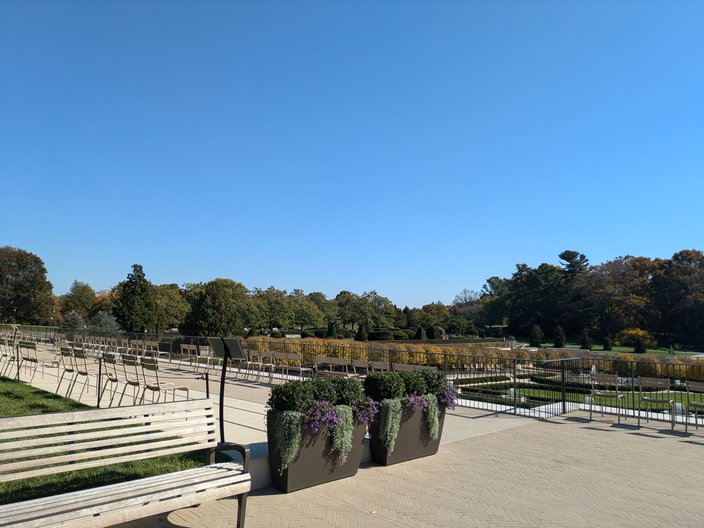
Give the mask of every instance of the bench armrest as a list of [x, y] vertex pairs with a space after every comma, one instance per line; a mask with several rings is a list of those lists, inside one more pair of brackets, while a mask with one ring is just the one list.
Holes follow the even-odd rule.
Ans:
[[219, 451], [230, 450], [235, 450], [242, 456], [243, 460], [243, 471], [248, 474], [249, 470], [250, 460], [251, 456], [250, 453], [250, 449], [238, 444], [231, 442], [221, 442], [214, 448], [211, 457], [211, 463], [214, 463], [215, 454]]

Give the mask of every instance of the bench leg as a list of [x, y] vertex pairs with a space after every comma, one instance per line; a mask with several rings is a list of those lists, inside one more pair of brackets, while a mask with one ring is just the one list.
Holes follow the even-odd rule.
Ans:
[[246, 509], [246, 505], [247, 493], [244, 494], [237, 497], [238, 503], [237, 524], [237, 528], [244, 528], [245, 523]]

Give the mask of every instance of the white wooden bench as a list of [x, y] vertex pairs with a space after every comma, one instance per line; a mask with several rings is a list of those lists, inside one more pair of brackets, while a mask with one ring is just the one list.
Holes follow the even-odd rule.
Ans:
[[[215, 408], [209, 398], [136, 406], [45, 414], [0, 419], [0, 482], [5, 482], [181, 453], [209, 450], [211, 465], [162, 475], [0, 506], [0, 527], [77, 527], [94, 528], [107, 526], [198, 505], [204, 502], [234, 496], [238, 498], [237, 527], [244, 528], [246, 499], [251, 487], [249, 471], [250, 450], [236, 444], [218, 444], [216, 438]], [[215, 463], [215, 452], [224, 449], [239, 451], [244, 463]]]

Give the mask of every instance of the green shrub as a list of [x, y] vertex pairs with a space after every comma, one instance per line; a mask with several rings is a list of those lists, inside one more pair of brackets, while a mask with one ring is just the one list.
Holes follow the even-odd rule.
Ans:
[[316, 338], [319, 338], [323, 339], [327, 338], [328, 334], [327, 329], [314, 329], [313, 333]]
[[368, 333], [368, 339], [371, 341], [384, 341], [393, 340], [394, 336], [391, 330], [387, 329], [380, 330], [375, 330]]
[[428, 392], [427, 384], [424, 375], [418, 371], [413, 371], [409, 372], [400, 372], [398, 373], [403, 380], [405, 389], [404, 394], [409, 395], [414, 394], [419, 396], [424, 395]]
[[592, 346], [592, 341], [591, 337], [590, 337], [587, 329], [585, 328], [582, 333], [580, 339], [580, 349], [589, 350], [591, 350]]
[[274, 386], [271, 391], [267, 404], [268, 409], [275, 411], [292, 411], [299, 412], [304, 411], [312, 407], [314, 399], [312, 387], [312, 383], [295, 380], [286, 383]]
[[427, 330], [427, 338], [433, 340], [443, 339], [445, 333], [443, 328], [437, 325], [431, 325]]
[[337, 392], [334, 383], [335, 378], [327, 376], [319, 376], [308, 382], [311, 388], [312, 396], [313, 400], [320, 401], [327, 401], [334, 405], [337, 398]]
[[640, 354], [644, 354], [647, 350], [646, 346], [645, 341], [642, 336], [636, 336], [634, 339], [634, 353]]
[[315, 335], [314, 333], [307, 330], [302, 330], [301, 333], [301, 338], [310, 338], [315, 337]]
[[403, 331], [406, 335], [407, 337], [405, 338], [411, 340], [415, 338], [416, 331], [412, 329], [404, 329]]
[[608, 351], [612, 350], [612, 343], [611, 339], [607, 336], [603, 338], [603, 350]]
[[399, 330], [393, 332], [393, 339], [396, 340], [406, 340], [410, 339], [408, 335], [405, 331]]
[[365, 324], [360, 324], [357, 332], [354, 337], [355, 342], [356, 341], [368, 341], [369, 339], [367, 329]]
[[425, 397], [428, 403], [428, 407], [425, 414], [426, 424], [428, 428], [430, 436], [435, 441], [439, 436], [439, 403], [437, 397], [433, 394], [429, 394]]
[[246, 336], [247, 338], [252, 337], [256, 335], [256, 331], [252, 326], [248, 331]]
[[426, 340], [427, 338], [426, 332], [424, 328], [423, 327], [419, 325], [415, 333], [414, 338], [416, 340]]
[[447, 383], [446, 374], [441, 371], [431, 370], [421, 370], [417, 372], [424, 378], [426, 385], [426, 392], [432, 394], [437, 395], [446, 387]]
[[[334, 392], [334, 399], [330, 400], [333, 405], [342, 405], [354, 407], [360, 406], [365, 399], [364, 388], [361, 381], [355, 378], [337, 377], [328, 377]], [[318, 379], [327, 379], [326, 378], [315, 378]]]
[[564, 330], [559, 324], [553, 331], [554, 343], [554, 348], [565, 348], [566, 336]]
[[395, 372], [376, 372], [368, 375], [364, 381], [364, 387], [366, 395], [376, 401], [381, 401], [387, 399], [397, 399], [403, 397], [405, 392], [405, 385], [403, 380], [399, 374]]
[[282, 337], [282, 333], [281, 332], [277, 330], [272, 332], [271, 335], [272, 338], [280, 338]]
[[334, 322], [330, 322], [328, 325], [327, 333], [327, 337], [331, 339], [336, 339], [338, 338], [338, 334], [336, 325]]
[[540, 326], [536, 324], [532, 328], [530, 336], [529, 345], [532, 347], [540, 347], [544, 340], [544, 335], [542, 330]]

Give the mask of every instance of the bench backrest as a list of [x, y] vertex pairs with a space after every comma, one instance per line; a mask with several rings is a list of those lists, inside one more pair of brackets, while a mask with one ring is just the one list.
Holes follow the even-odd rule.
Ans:
[[215, 408], [210, 399], [202, 399], [133, 406], [4, 418], [0, 419], [0, 482], [9, 481], [157, 457], [212, 448], [216, 446]]

